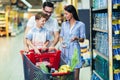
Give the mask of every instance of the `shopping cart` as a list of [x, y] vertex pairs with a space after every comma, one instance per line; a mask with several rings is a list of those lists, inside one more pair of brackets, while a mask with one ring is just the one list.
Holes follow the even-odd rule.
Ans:
[[74, 80], [74, 72], [70, 72], [64, 73], [65, 72], [61, 73], [45, 73], [39, 68], [35, 66], [35, 63], [38, 61], [46, 61], [46, 60], [50, 62], [51, 66], [50, 64], [50, 67], [55, 67], [53, 68], [58, 69], [60, 65], [60, 61], [63, 63], [64, 62], [62, 58], [60, 58], [60, 55], [61, 51], [57, 50], [56, 50], [53, 52], [45, 52], [40, 55], [38, 54], [34, 54], [34, 53], [33, 49], [29, 54], [25, 54], [24, 51], [20, 51], [20, 52], [22, 56], [23, 61], [24, 73], [25, 80]]

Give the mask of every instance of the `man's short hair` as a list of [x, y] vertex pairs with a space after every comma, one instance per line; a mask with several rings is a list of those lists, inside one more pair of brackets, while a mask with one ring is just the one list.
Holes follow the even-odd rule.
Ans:
[[43, 8], [47, 7], [46, 6], [54, 8], [54, 4], [50, 2], [44, 2], [43, 4]]

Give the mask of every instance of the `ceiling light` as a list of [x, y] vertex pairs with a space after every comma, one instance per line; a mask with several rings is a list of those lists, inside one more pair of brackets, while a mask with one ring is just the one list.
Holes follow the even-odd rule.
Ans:
[[43, 10], [41, 9], [28, 9], [29, 12], [41, 12]]
[[21, 0], [24, 4], [30, 8], [32, 8], [32, 5], [28, 2], [25, 0]]

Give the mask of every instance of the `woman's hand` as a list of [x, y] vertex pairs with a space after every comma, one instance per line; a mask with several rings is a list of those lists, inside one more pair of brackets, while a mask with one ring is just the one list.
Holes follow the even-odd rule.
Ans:
[[62, 48], [66, 48], [66, 46], [67, 46], [65, 42], [62, 42], [62, 46], [61, 44]]
[[71, 40], [71, 42], [77, 40], [79, 40], [79, 38], [75, 36], [75, 38], [74, 36]]

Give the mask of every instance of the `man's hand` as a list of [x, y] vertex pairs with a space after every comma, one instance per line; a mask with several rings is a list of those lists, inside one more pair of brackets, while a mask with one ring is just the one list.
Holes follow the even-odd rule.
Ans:
[[55, 50], [55, 47], [49, 47], [49, 51], [51, 51]]
[[46, 45], [45, 47], [44, 45], [41, 50], [41, 52], [45, 52], [47, 49]]

